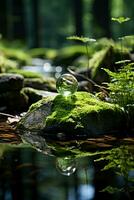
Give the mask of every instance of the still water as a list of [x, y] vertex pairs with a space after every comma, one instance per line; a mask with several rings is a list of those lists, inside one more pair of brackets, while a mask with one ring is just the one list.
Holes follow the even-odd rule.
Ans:
[[129, 139], [124, 140], [119, 143], [115, 138], [109, 137], [94, 139], [88, 139], [85, 141], [47, 141], [43, 138], [29, 134], [22, 138], [18, 137], [14, 132], [9, 132], [9, 129], [5, 132], [0, 131], [0, 200], [75, 200], [97, 200], [101, 199], [106, 200], [125, 200], [133, 199], [134, 191], [134, 159], [133, 155], [134, 151], [133, 139]]

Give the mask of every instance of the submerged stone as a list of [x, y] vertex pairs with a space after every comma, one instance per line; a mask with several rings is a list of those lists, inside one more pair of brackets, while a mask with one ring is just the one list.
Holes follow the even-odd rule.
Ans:
[[124, 111], [118, 106], [116, 105], [104, 102], [98, 99], [93, 95], [89, 93], [85, 92], [76, 92], [74, 95], [66, 97], [59, 95], [51, 97], [44, 98], [31, 106], [29, 110], [25, 116], [21, 120], [18, 125], [19, 134], [23, 134], [25, 129], [36, 134], [40, 134], [45, 137], [49, 137], [53, 136], [53, 137], [58, 139], [59, 133], [64, 133], [64, 137], [70, 138], [77, 137], [95, 137], [99, 135], [108, 134], [113, 134], [118, 133], [124, 129], [126, 125], [124, 124], [126, 123]]

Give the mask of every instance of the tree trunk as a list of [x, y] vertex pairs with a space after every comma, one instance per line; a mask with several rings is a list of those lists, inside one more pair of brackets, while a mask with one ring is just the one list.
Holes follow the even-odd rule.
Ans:
[[100, 36], [98, 37], [109, 37], [107, 38], [111, 37], [110, 22], [111, 22], [110, 9], [110, 1], [108, 0], [94, 0], [93, 3], [92, 7], [93, 17], [93, 23], [94, 33], [96, 36], [96, 37]]
[[80, 36], [84, 35], [83, 34], [83, 0], [73, 0], [73, 12], [74, 16], [75, 28], [75, 35]]
[[13, 0], [12, 3], [12, 8], [13, 8], [12, 12], [12, 16], [13, 22], [12, 20], [13, 26], [13, 39], [23, 39], [24, 41], [25, 37], [25, 27], [24, 22], [25, 24], [24, 19], [24, 11], [23, 0]]
[[2, 0], [0, 4], [0, 33], [5, 39], [6, 35], [6, 29], [7, 31], [6, 22], [6, 1], [4, 0]]
[[33, 0], [32, 3], [32, 12], [33, 10], [32, 14], [33, 18], [33, 23], [32, 21], [33, 25], [33, 43], [34, 41], [33, 47], [39, 47], [39, 33], [38, 35], [39, 31], [38, 28], [39, 30], [39, 21], [38, 23], [39, 15], [39, 4], [37, 4], [41, 1], [37, 0]]

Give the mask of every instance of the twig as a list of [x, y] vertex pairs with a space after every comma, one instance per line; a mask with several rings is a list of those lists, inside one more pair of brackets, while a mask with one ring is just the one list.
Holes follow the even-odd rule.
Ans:
[[85, 76], [74, 71], [68, 67], [69, 68], [67, 68], [70, 73], [74, 75], [76, 75], [80, 77], [81, 77], [89, 82], [93, 85], [98, 88], [103, 92], [107, 94], [108, 94], [107, 89], [106, 87], [98, 85], [96, 82], [89, 78]]
[[0, 111], [0, 115], [6, 116], [9, 117], [14, 118], [16, 117], [10, 114], [4, 113], [2, 113]]

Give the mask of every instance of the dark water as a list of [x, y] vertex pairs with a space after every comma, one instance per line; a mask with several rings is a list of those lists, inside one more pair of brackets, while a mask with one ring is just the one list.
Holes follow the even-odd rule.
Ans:
[[25, 138], [30, 144], [23, 143], [20, 139], [15, 137], [14, 133], [9, 134], [8, 131], [3, 134], [0, 130], [0, 200], [75, 200], [122, 200], [133, 199], [134, 191], [134, 156], [134, 143], [128, 139], [127, 142], [123, 142], [117, 146], [113, 146], [107, 142], [108, 144], [100, 139], [96, 140], [63, 142], [49, 142], [35, 136]]

